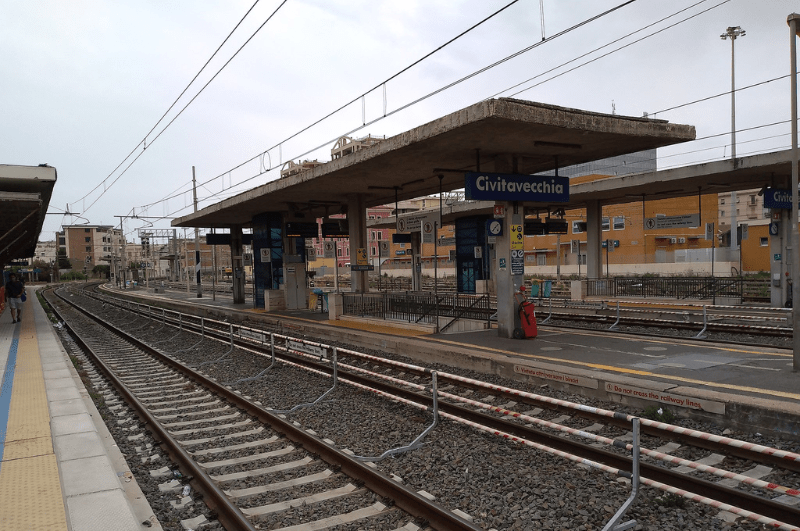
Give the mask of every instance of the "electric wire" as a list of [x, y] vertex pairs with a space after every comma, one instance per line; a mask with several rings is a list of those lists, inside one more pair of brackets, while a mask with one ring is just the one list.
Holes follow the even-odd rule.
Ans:
[[85, 195], [74, 202], [82, 201], [107, 181], [131, 156], [146, 140], [147, 136], [149, 136], [163, 120], [189, 88], [199, 76], [210, 62], [229, 39], [260, 0], [256, 0], [255, 2], [240, 20], [196, 74], [170, 106], [153, 126], [149, 132], [144, 137], [118, 165], [112, 172], [97, 185]]
[[[261, 30], [288, 1], [289, 0], [284, 0], [267, 18], [234, 53], [211, 78], [210, 80], [203, 85], [200, 89], [178, 113], [167, 123], [151, 141], [150, 146], [174, 123], [176, 119], [182, 115], [183, 113], [196, 99], [216, 78], [231, 62], [242, 50]], [[131, 162], [103, 191], [88, 207], [84, 209], [84, 212], [90, 208], [105, 194], [107, 190], [111, 188], [145, 152], [147, 146], [131, 161]], [[111, 175], [108, 176], [101, 184], [105, 184], [105, 183]], [[142, 144], [143, 140], [134, 149], [134, 151]], [[120, 166], [131, 156], [129, 155], [120, 165]], [[80, 199], [78, 201], [85, 199], [89, 194]], [[248, 12], [249, 13], [255, 5], [255, 3]], [[152, 133], [155, 126], [148, 134]], [[241, 20], [236, 27], [238, 28], [239, 24], [241, 24]], [[163, 115], [159, 122], [163, 120]], [[230, 36], [230, 34], [226, 39], [226, 41]], [[99, 188], [99, 184], [95, 189]], [[231, 34], [236, 29], [235, 27]]]
[[[695, 104], [731, 94], [731, 90], [682, 104], [670, 107], [650, 114], [655, 115], [663, 113]], [[738, 92], [763, 85], [783, 79], [789, 78], [792, 74], [785, 74], [787, 75], [780, 76], [742, 87], [736, 88], [734, 92]]]
[[659, 24], [669, 19], [708, 1], [709, 0], [700, 0], [698, 2], [649, 24], [625, 35], [593, 49], [532, 77], [517, 83], [490, 96], [483, 100], [491, 99], [541, 77], [603, 49], [654, 26]]
[[[521, 83], [508, 88], [498, 94], [514, 88], [525, 82], [535, 79], [562, 66], [573, 62], [600, 49], [607, 47], [612, 44], [655, 25], [690, 9], [707, 1], [708, 0], [702, 0], [694, 4], [673, 14], [663, 18], [636, 31], [630, 33], [625, 36], [615, 40], [567, 62], [557, 67]], [[484, 71], [521, 54], [535, 47], [540, 43], [534, 45], [512, 55], [500, 61], [482, 69], [453, 83], [439, 89], [425, 96], [387, 114], [385, 116], [389, 116], [418, 102], [446, 89]], [[705, 10], [695, 14], [658, 31], [644, 37], [617, 49], [607, 54], [605, 54], [579, 66], [579, 67], [606, 56], [619, 50], [641, 41], [652, 36], [662, 32], [675, 26], [698, 16], [729, 2], [731, 0], [725, 0]], [[224, 193], [222, 192], [230, 191], [231, 188], [238, 187], [258, 177], [264, 173], [262, 170], [259, 174], [254, 175], [233, 185], [233, 184], [228, 188], [215, 193], [203, 199], [208, 200], [214, 198], [218, 198]], [[714, 98], [723, 96], [730, 93], [730, 91], [729, 91], [711, 96], [665, 109], [651, 114], [656, 114], [666, 112], [674, 109], [709, 100]], [[207, 184], [232, 171], [239, 168], [245, 164], [254, 160], [260, 156], [263, 157], [263, 154], [281, 144], [277, 144], [268, 150], [259, 154], [259, 155], [250, 159], [239, 165], [238, 165], [222, 174], [208, 180], [202, 184]], [[787, 77], [788, 76], [782, 76], [736, 89], [737, 91], [741, 90], [745, 90]], [[749, 128], [745, 128], [737, 131], [745, 131], [767, 127], [779, 124], [786, 123], [786, 121], [769, 124], [766, 124]], [[303, 153], [298, 157], [302, 157], [325, 146], [330, 144], [331, 140]], [[348, 135], [359, 130], [366, 126], [376, 122], [383, 118], [383, 116], [366, 124], [363, 124], [352, 131], [345, 134]], [[146, 208], [162, 201], [183, 195], [188, 192], [182, 192], [181, 194], [175, 195], [144, 206]], [[695, 139], [697, 141], [718, 136], [730, 134], [730, 131]], [[587, 23], [588, 21], [583, 22], [558, 34], [558, 36]], [[631, 2], [627, 2], [619, 6], [609, 11], [609, 12], [622, 7]], [[185, 207], [170, 213], [173, 214], [181, 211], [189, 207]], [[682, 155], [683, 153], [665, 156], [664, 158]], [[352, 100], [348, 105], [358, 100], [360, 96]], [[286, 139], [289, 140], [307, 128]], [[277, 166], [272, 166], [267, 171], [277, 168]], [[324, 118], [312, 124], [313, 126], [323, 120]], [[559, 76], [555, 76], [544, 81], [548, 81]], [[374, 88], [380, 87], [384, 83], [381, 83]], [[400, 73], [393, 75], [391, 79], [395, 77]], [[703, 150], [697, 150], [686, 153], [690, 153]], [[527, 90], [534, 87], [529, 87], [523, 90]], [[607, 12], [597, 16], [602, 16], [608, 12]], [[709, 149], [716, 149], [714, 148], [706, 148]], [[237, 192], [231, 195], [236, 195]], [[551, 39], [556, 37], [554, 35]], [[291, 159], [297, 158], [296, 156]], [[404, 71], [408, 69], [408, 66]], [[570, 70], [571, 72], [574, 68]], [[340, 134], [337, 138], [341, 136]], [[327, 116], [330, 116], [332, 113]]]
[[[343, 135], [347, 136], [355, 132], [415, 105], [495, 67], [532, 50], [547, 42], [554, 40], [579, 28], [606, 16], [637, 1], [635, 0], [628, 0], [603, 12], [586, 19], [549, 37], [545, 40], [533, 44], [469, 74], [393, 110], [369, 122], [363, 123]], [[281, 142], [251, 158], [218, 175], [203, 182], [202, 184], [207, 184], [231, 172], [260, 157], [265, 153], [279, 146], [310, 128], [318, 124], [347, 106], [359, 100], [361, 96], [350, 101], [347, 105], [343, 106], [290, 136]], [[293, 156], [291, 160], [302, 157], [326, 146], [342, 136], [338, 135], [335, 139], [329, 140], [297, 156]], [[237, 187], [257, 178], [265, 172], [259, 173], [236, 183]], [[268, 171], [276, 169], [278, 165], [273, 165]], [[379, 83], [376, 88], [380, 87], [384, 83]], [[157, 201], [148, 205], [156, 204], [161, 201]], [[218, 196], [220, 192], [211, 197]], [[484, 21], [495, 15], [493, 14]], [[390, 78], [396, 77], [399, 73]]]
[[[205, 181], [200, 184], [207, 184], [265, 155], [270, 151], [289, 141], [338, 113], [386, 84], [443, 49], [501, 13], [519, 1], [514, 0], [504, 6], [468, 28], [436, 48], [363, 93], [353, 98], [348, 102], [296, 132], [278, 143], [241, 163], [218, 175]], [[173, 195], [146, 205], [151, 206], [164, 200], [176, 197], [181, 194]], [[270, 165], [270, 168], [260, 172], [259, 175], [275, 169], [278, 165]], [[320, 148], [315, 148], [298, 156], [301, 157]], [[354, 132], [368, 124], [362, 124], [362, 126], [352, 131]], [[327, 141], [322, 147], [331, 143]], [[352, 133], [345, 133], [345, 136]]]
[[[516, 92], [512, 93], [510, 97], [513, 97], [560, 77], [573, 71], [583, 67], [643, 41], [708, 12], [730, 2], [732, 0], [722, 0], [724, 1], [667, 26], [647, 35], [582, 63], [548, 78]], [[550, 70], [551, 71], [561, 67], [560, 66]], [[612, 42], [617, 42], [622, 39], [618, 39]], [[703, 0], [697, 4], [707, 1]]]

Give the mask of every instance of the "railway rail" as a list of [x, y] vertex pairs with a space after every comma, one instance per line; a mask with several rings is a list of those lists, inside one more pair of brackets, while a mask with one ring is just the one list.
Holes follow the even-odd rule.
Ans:
[[[727, 335], [733, 341], [748, 340], [753, 343], [768, 344], [781, 347], [787, 346], [793, 334], [791, 323], [792, 309], [760, 306], [733, 306], [680, 302], [598, 300], [576, 301], [566, 298], [529, 298], [537, 307], [537, 316], [540, 323], [556, 326], [568, 326], [572, 323], [582, 326], [589, 324], [598, 330], [606, 329], [620, 331], [632, 330], [640, 333], [644, 328], [648, 333], [668, 335], [675, 331], [700, 339], [712, 338], [725, 340]], [[469, 314], [484, 313], [480, 320], [491, 321], [496, 313], [497, 302], [495, 297], [490, 297], [489, 309], [471, 308]], [[171, 289], [185, 290], [187, 285], [171, 283], [166, 286]], [[217, 293], [230, 293], [230, 289], [218, 286]]]
[[[314, 511], [312, 520], [304, 522], [309, 528], [322, 529], [332, 523], [349, 524], [383, 517], [389, 521], [382, 527], [373, 522], [368, 525], [375, 529], [416, 529], [414, 519], [441, 530], [479, 530], [467, 521], [332, 446], [328, 443], [169, 357], [111, 325], [98, 321], [86, 307], [62, 297], [60, 302], [49, 296], [50, 304], [66, 322], [84, 349], [91, 354], [93, 364], [133, 408], [194, 488], [198, 491], [226, 529], [254, 530], [258, 528], [253, 521], [271, 514], [312, 504], [330, 504], [332, 508]], [[241, 501], [267, 492], [315, 483], [323, 486], [333, 482], [343, 483], [340, 487], [328, 489], [266, 505], [239, 508]], [[303, 449], [306, 455], [266, 468], [247, 470], [247, 463], [299, 452], [294, 445]], [[293, 469], [320, 469], [292, 480], [258, 485], [265, 475], [287, 473]], [[345, 513], [336, 512], [342, 507], [336, 501], [353, 497], [374, 501]], [[220, 486], [236, 480], [257, 483], [253, 486], [226, 490]], [[244, 469], [220, 474], [214, 472], [242, 465]], [[173, 481], [165, 483], [164, 492], [177, 487]], [[391, 509], [385, 500], [405, 512]], [[172, 477], [172, 472], [163, 470], [165, 478]], [[257, 451], [243, 457], [241, 451]], [[386, 518], [386, 512], [399, 514]], [[71, 302], [71, 308], [65, 307], [64, 302]]]
[[[634, 415], [567, 401], [444, 372], [436, 372], [436, 380], [445, 387], [436, 389], [438, 404], [434, 404], [430, 386], [425, 381], [434, 375], [430, 369], [341, 347], [231, 323], [225, 323], [129, 303], [103, 295], [88, 293], [67, 298], [81, 298], [86, 309], [119, 322], [127, 322], [132, 334], [147, 336], [151, 349], [180, 335], [183, 346], [166, 358], [176, 371], [181, 364], [178, 360], [198, 342], [212, 342], [226, 354], [215, 353], [199, 363], [209, 374], [193, 376], [194, 380], [216, 384], [209, 376], [228, 374], [219, 367], [241, 365], [243, 357], [262, 359], [258, 371], [240, 375], [230, 389], [217, 383], [213, 393], [232, 392], [238, 408], [251, 407], [242, 395], [254, 394], [259, 382], [276, 363], [302, 368], [310, 374], [328, 378], [428, 413], [437, 408], [441, 417], [514, 442], [621, 477], [629, 477], [632, 468], [630, 430]], [[647, 460], [639, 463], [642, 484], [776, 529], [798, 529], [800, 492], [800, 454], [646, 419], [640, 419], [646, 445], [639, 450]], [[507, 402], [502, 406], [492, 405], [498, 398]], [[712, 463], [728, 462], [728, 469]], [[703, 478], [686, 472], [702, 472]], [[482, 399], [475, 398], [479, 393], [488, 395]], [[781, 480], [763, 479], [771, 475]]]

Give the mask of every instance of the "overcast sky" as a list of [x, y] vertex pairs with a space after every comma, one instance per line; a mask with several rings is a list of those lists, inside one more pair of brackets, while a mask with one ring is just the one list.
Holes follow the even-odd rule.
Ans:
[[[213, 180], [197, 190], [203, 207], [278, 177], [280, 164], [297, 158], [327, 160], [335, 138], [362, 125], [362, 108], [368, 123], [384, 114], [383, 87], [303, 134], [287, 139], [390, 77], [511, 1], [480, 0], [289, 0], [159, 138], [157, 134], [282, 3], [278, 0], [261, 0], [162, 123], [147, 138], [147, 150], [139, 144], [252, 5], [254, 0], [92, 1], [0, 0], [0, 163], [27, 165], [48, 163], [59, 170], [50, 212], [79, 211], [84, 218], [48, 215], [40, 240], [53, 240], [53, 231], [68, 223], [118, 224], [117, 215], [180, 216], [191, 212], [191, 168], [196, 165], [198, 182]], [[639, 0], [352, 134], [392, 136], [486, 98], [506, 96], [600, 112], [640, 116], [731, 90], [731, 43], [720, 39], [728, 26], [742, 26], [747, 35], [736, 40], [736, 88], [788, 75], [790, 69], [787, 15], [800, 9], [800, 0]], [[539, 0], [522, 0], [385, 85], [386, 110], [390, 113], [427, 94], [542, 40]], [[736, 93], [736, 125], [739, 130], [790, 120], [789, 79], [785, 78]], [[658, 114], [657, 118], [696, 126], [698, 138], [730, 132], [731, 100], [729, 95]], [[547, 38], [624, 2], [619, 0], [544, 0], [544, 34]], [[730, 157], [730, 134], [659, 150], [659, 169]], [[744, 155], [790, 148], [789, 123], [737, 133], [737, 154]], [[625, 48], [551, 80], [546, 79], [627, 44]], [[638, 30], [642, 31], [565, 66], [558, 66]], [[132, 220], [124, 225], [128, 233], [142, 224]], [[154, 225], [168, 229], [168, 219]], [[639, 43], [632, 42], [664, 29]], [[133, 149], [134, 155], [116, 169]], [[137, 154], [139, 158], [120, 176]]]

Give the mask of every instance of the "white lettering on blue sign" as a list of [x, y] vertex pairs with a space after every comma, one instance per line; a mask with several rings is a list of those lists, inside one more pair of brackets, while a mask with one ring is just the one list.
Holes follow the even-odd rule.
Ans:
[[557, 202], [569, 202], [569, 179], [564, 177], [487, 173], [466, 173], [465, 178], [466, 199], [489, 200], [519, 200]]
[[781, 209], [786, 209], [788, 210], [792, 208], [792, 195], [791, 190], [779, 189], [769, 189], [764, 196], [764, 208]]

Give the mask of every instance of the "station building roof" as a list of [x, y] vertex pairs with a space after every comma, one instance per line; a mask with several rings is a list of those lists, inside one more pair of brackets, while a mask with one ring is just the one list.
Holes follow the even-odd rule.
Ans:
[[516, 159], [516, 173], [531, 174], [628, 153], [665, 146], [695, 139], [694, 126], [672, 124], [667, 121], [598, 113], [521, 100], [501, 98], [485, 100], [385, 140], [369, 148], [360, 150], [299, 174], [269, 182], [191, 214], [173, 220], [172, 225], [180, 227], [229, 227], [234, 225], [249, 226], [253, 216], [266, 212], [288, 213], [292, 219], [312, 220], [318, 217], [342, 212], [352, 194], [362, 194], [367, 207], [439, 193], [439, 175], [443, 175], [441, 186], [444, 191], [464, 188], [464, 172], [479, 171], [509, 171], [512, 158]]
[[[728, 159], [664, 170], [617, 176], [604, 177], [570, 186], [570, 200], [567, 209], [585, 208], [589, 201], [598, 201], [603, 205], [631, 203], [643, 200], [649, 201], [704, 194], [768, 188], [789, 189], [791, 176], [791, 150], [780, 151], [737, 158], [735, 162]], [[467, 201], [443, 206], [443, 224], [452, 223], [460, 217], [476, 215], [492, 215], [494, 201]], [[394, 216], [366, 222], [369, 227], [380, 228], [394, 227], [396, 221]]]
[[56, 169], [47, 165], [35, 166], [0, 165], [0, 267], [12, 259], [34, 256], [36, 246], [57, 177]]

